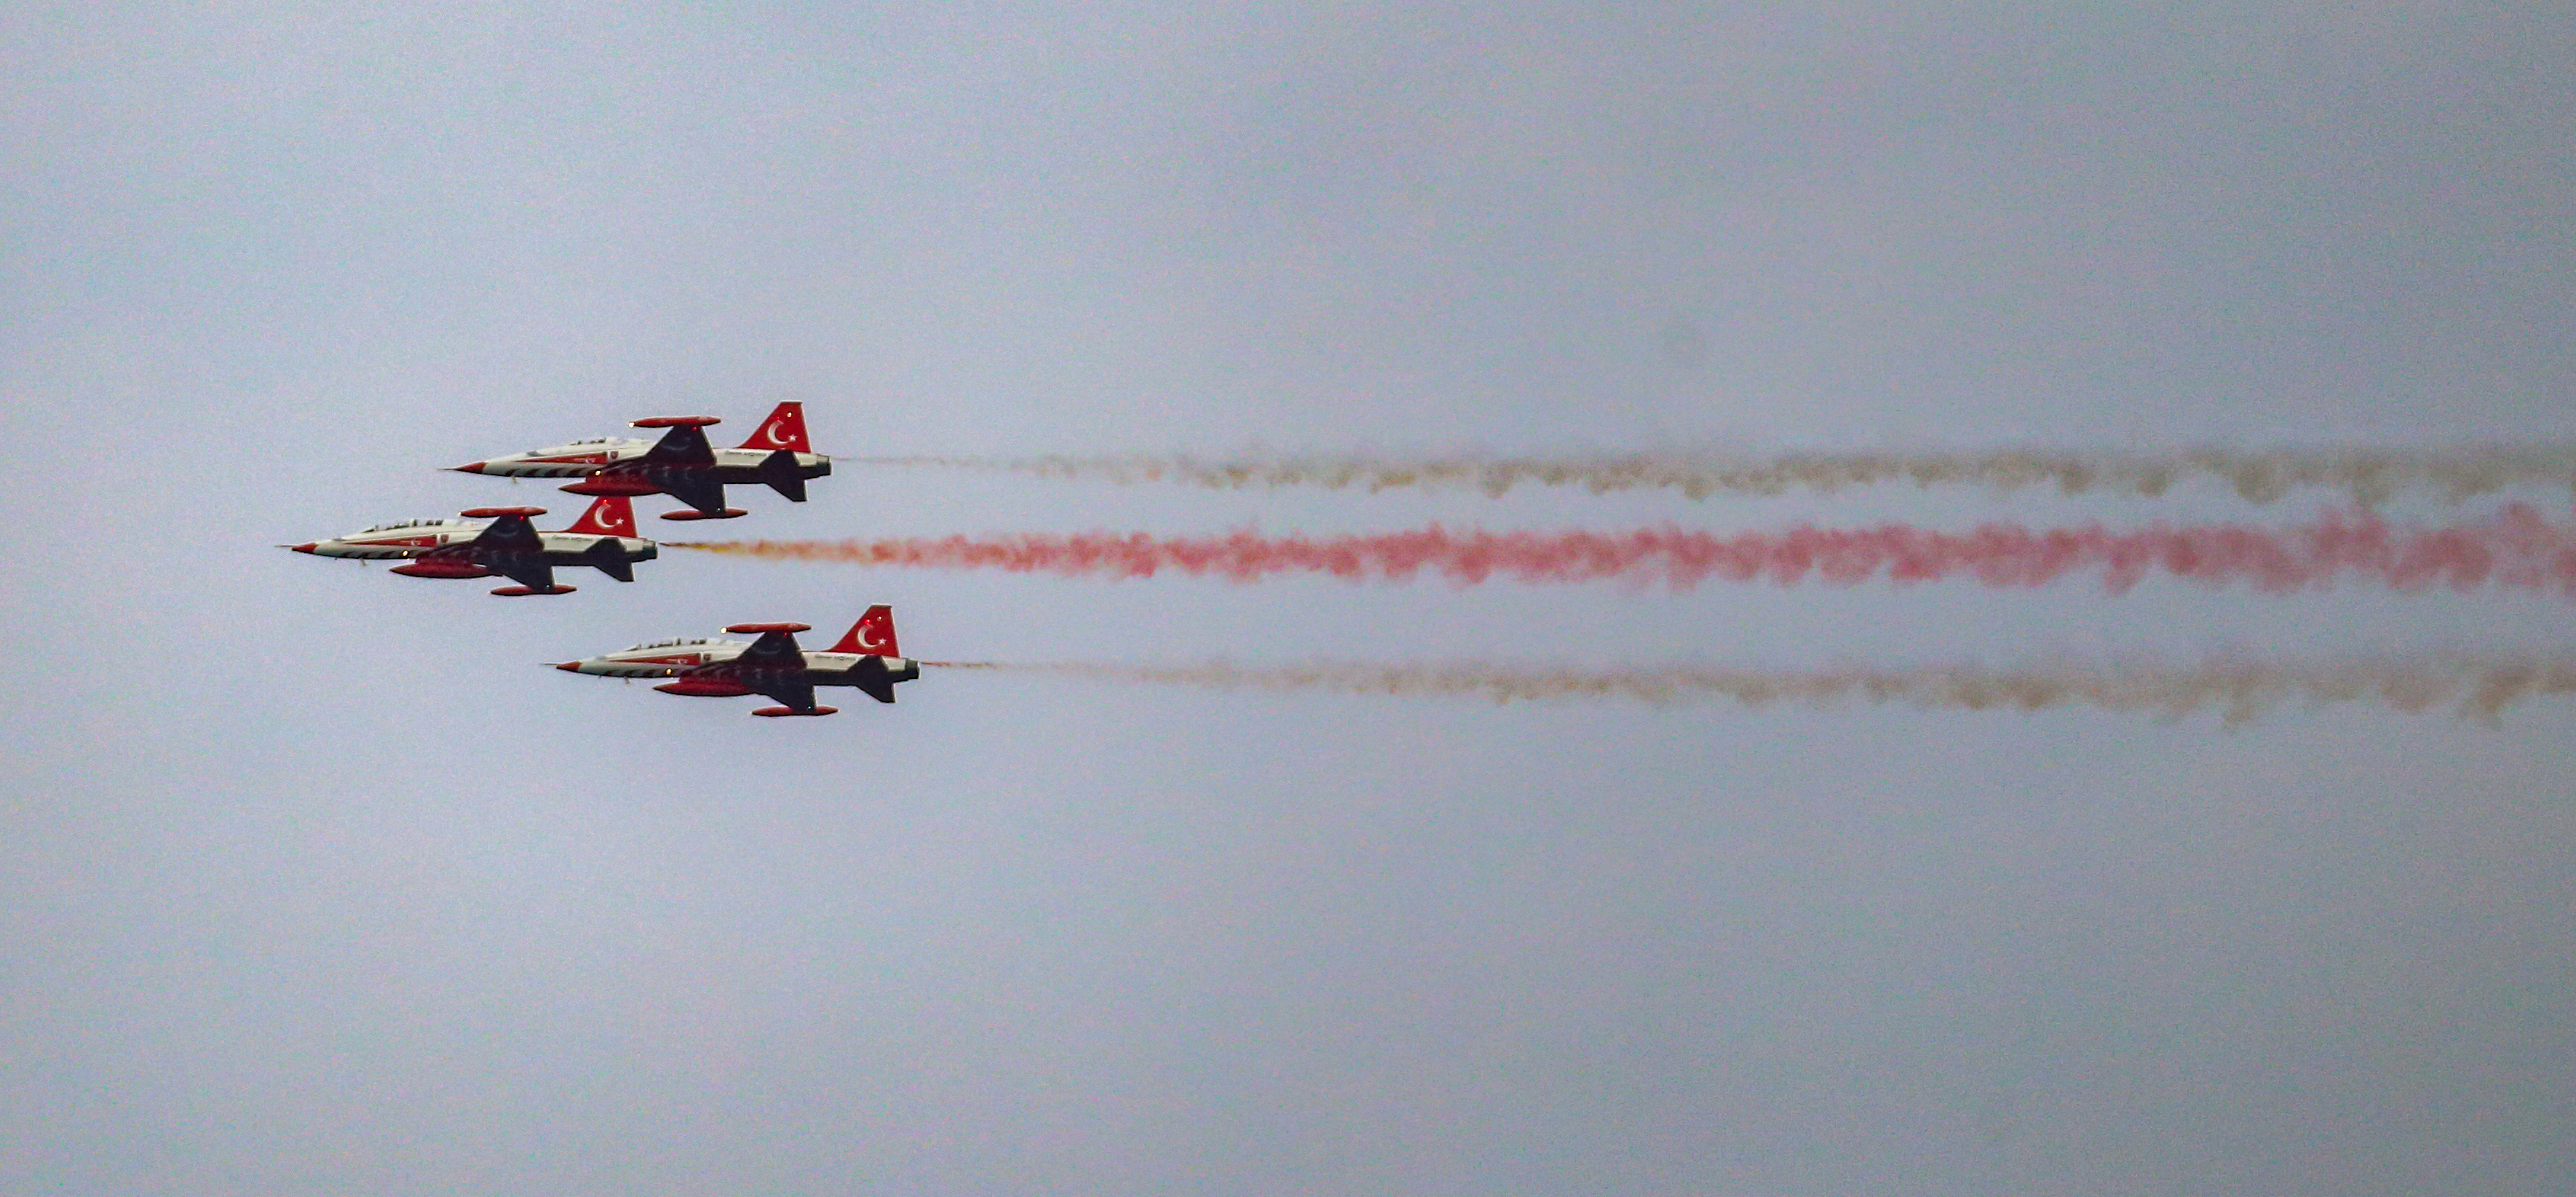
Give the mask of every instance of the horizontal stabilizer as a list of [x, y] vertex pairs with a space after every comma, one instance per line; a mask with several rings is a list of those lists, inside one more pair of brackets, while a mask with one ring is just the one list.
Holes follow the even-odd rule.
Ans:
[[918, 662], [905, 661], [900, 669], [892, 668], [885, 657], [865, 656], [846, 671], [839, 680], [860, 690], [881, 703], [891, 704], [896, 701], [894, 690], [895, 683], [916, 678], [919, 674]]
[[791, 501], [801, 503], [807, 500], [805, 478], [799, 467], [794, 453], [780, 448], [764, 458], [758, 469], [760, 480]]
[[[607, 535], [593, 542], [584, 553], [582, 562], [621, 582], [633, 582], [632, 564], [618, 539]], [[625, 499], [601, 501], [624, 503]], [[626, 517], [631, 520], [631, 513]]]

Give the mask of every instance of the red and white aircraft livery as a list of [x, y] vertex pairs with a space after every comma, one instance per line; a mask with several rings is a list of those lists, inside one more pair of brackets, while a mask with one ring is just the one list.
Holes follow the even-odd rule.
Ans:
[[806, 502], [805, 480], [830, 474], [830, 458], [811, 452], [799, 402], [779, 403], [740, 448], [714, 450], [702, 429], [721, 421], [707, 416], [656, 417], [634, 421], [633, 427], [668, 429], [657, 442], [626, 438], [598, 438], [452, 467], [454, 471], [502, 476], [582, 479], [559, 489], [587, 496], [639, 496], [665, 492], [692, 508], [663, 514], [664, 520], [732, 519], [748, 512], [724, 505], [725, 485], [766, 484], [793, 502]]
[[491, 591], [502, 596], [571, 594], [576, 588], [554, 584], [552, 570], [559, 566], [591, 566], [621, 582], [633, 582], [632, 563], [656, 558], [659, 549], [653, 541], [638, 537], [630, 499], [620, 496], [600, 497], [571, 527], [555, 532], [537, 532], [529, 520], [546, 509], [532, 507], [480, 508], [463, 511], [464, 519], [431, 519], [382, 524], [339, 538], [284, 547], [307, 554], [358, 559], [409, 559], [391, 572], [424, 578], [465, 579], [502, 575], [520, 583]]
[[793, 634], [811, 629], [800, 623], [741, 623], [724, 629], [730, 633], [758, 635], [755, 640], [675, 639], [639, 645], [609, 654], [554, 666], [564, 671], [623, 678], [673, 678], [655, 690], [680, 696], [731, 697], [759, 694], [783, 704], [752, 711], [761, 717], [834, 715], [838, 708], [816, 705], [815, 687], [830, 685], [855, 686], [882, 703], [895, 702], [893, 684], [919, 678], [920, 663], [900, 656], [890, 606], [872, 606], [829, 651], [805, 651], [798, 646]]

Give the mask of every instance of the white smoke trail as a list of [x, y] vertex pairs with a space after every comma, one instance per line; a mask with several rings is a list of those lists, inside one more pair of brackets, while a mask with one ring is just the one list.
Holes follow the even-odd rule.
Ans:
[[1776, 703], [1818, 706], [1853, 700], [1934, 710], [2038, 710], [2076, 706], [2176, 719], [2213, 708], [2232, 726], [2286, 703], [2374, 702], [2409, 713], [2450, 705], [2458, 716], [2496, 725], [2504, 708], [2531, 698], [2576, 694], [2576, 652], [2518, 657], [2439, 656], [2275, 662], [2213, 661], [2190, 667], [2083, 663], [2001, 670], [1969, 665], [1890, 671], [1854, 667], [1816, 670], [1658, 666], [1592, 668], [1507, 666], [1477, 663], [1246, 665], [1221, 660], [1185, 665], [1099, 663], [923, 662], [939, 668], [1016, 671], [1131, 682], [1277, 691], [1323, 691], [1400, 696], [1481, 696], [1492, 700], [1621, 699], [1661, 706], [1723, 699], [1756, 708]]
[[843, 458], [855, 464], [974, 470], [1128, 484], [1160, 481], [1215, 489], [1306, 488], [1382, 490], [1420, 487], [1475, 488], [1497, 497], [1521, 485], [1583, 488], [1597, 494], [1637, 490], [1676, 490], [1691, 498], [1760, 496], [1908, 483], [1921, 487], [1968, 485], [2004, 492], [2045, 485], [2068, 495], [2096, 492], [2156, 498], [2186, 478], [2218, 478], [2250, 502], [2271, 503], [2296, 490], [2325, 488], [2369, 504], [2403, 491], [2428, 490], [2458, 500], [2522, 484], [2576, 489], [2576, 442], [2525, 446], [2472, 446], [2446, 450], [2378, 449], [2236, 451], [2208, 449], [2154, 455], [2008, 450], [1968, 453], [1819, 453], [1760, 456], [1717, 453], [1648, 453], [1582, 456], [1406, 459], [1361, 455], [1195, 457], [1190, 455], [1010, 458], [929, 456]]

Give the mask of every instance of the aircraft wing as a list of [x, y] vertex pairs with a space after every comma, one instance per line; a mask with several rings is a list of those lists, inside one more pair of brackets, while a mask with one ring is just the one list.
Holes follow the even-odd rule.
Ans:
[[552, 566], [543, 562], [524, 559], [506, 561], [493, 567], [496, 571], [533, 590], [541, 593], [552, 592], [555, 588]]
[[789, 667], [802, 668], [804, 659], [802, 652], [792, 632], [781, 630], [762, 630], [755, 641], [730, 663], [739, 668], [757, 670]]
[[[648, 465], [714, 465], [714, 452], [702, 428], [693, 423], [678, 423], [667, 426], [667, 431], [642, 459]], [[651, 422], [638, 422], [650, 426]]]
[[540, 550], [542, 546], [538, 533], [534, 529], [528, 515], [512, 513], [500, 515], [482, 530], [471, 543], [476, 549], [506, 553], [532, 553]]
[[806, 625], [790, 623], [729, 625], [727, 632], [758, 633], [758, 637], [724, 665], [730, 680], [775, 699], [790, 709], [802, 713], [815, 712], [814, 688], [805, 671], [806, 660], [794, 637], [795, 631], [809, 630]]
[[757, 692], [775, 700], [785, 707], [801, 712], [810, 712], [816, 708], [815, 686], [802, 676], [781, 674], [743, 676], [738, 679]]
[[678, 473], [656, 480], [664, 492], [703, 513], [715, 516], [725, 510], [723, 484], [715, 481], [711, 475], [691, 473]]

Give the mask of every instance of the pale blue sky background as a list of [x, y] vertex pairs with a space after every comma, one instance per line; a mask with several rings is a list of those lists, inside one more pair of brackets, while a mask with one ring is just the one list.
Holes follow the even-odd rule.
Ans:
[[[896, 574], [672, 556], [559, 601], [505, 601], [268, 547], [468, 506], [580, 500], [432, 469], [684, 410], [749, 421], [796, 397], [828, 453], [2242, 446], [2571, 438], [2576, 28], [2549, 6], [2426, 4], [1495, 6], [553, 5], [16, 4], [0, 10], [0, 454], [21, 492], [0, 541], [0, 605], [14, 631], [0, 865], [0, 1189], [91, 1194], [1234, 1193], [2547, 1193], [2576, 1168], [2571, 708], [2529, 705], [2496, 730], [2373, 709], [2283, 712], [2239, 731], [2096, 715], [1741, 710], [1215, 693], [940, 674], [828, 720], [774, 722], [534, 665], [749, 619], [841, 626], [883, 600], [918, 656], [1169, 661], [1338, 657], [1898, 664], [2082, 654], [2564, 648], [2568, 607], [2535, 595], [1915, 590], [1355, 587]], [[2253, 510], [2210, 487], [2159, 504], [1895, 491], [1702, 505], [1667, 496], [1223, 493], [844, 469], [800, 508], [760, 495], [723, 535], [826, 536], [1037, 530], [1768, 525], [1792, 519], [2302, 518], [2322, 497]]]

